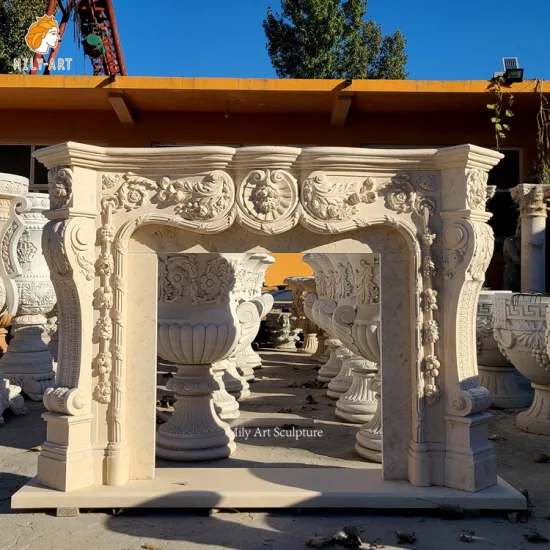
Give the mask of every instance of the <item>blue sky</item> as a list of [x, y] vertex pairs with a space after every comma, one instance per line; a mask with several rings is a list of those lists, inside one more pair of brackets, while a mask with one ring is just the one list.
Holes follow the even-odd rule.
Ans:
[[[525, 70], [525, 77], [550, 79], [550, 59], [547, 40], [550, 17], [550, 0], [465, 0], [370, 0], [368, 16], [381, 24], [384, 32], [389, 33], [399, 28], [408, 40], [409, 78], [443, 80], [486, 80], [502, 67], [501, 57], [516, 56]], [[262, 23], [269, 5], [276, 11], [279, 7], [279, 0], [129, 0], [113, 0], [128, 71], [132, 76], [158, 76], [276, 78], [266, 51]], [[83, 74], [82, 49], [77, 56], [71, 28], [66, 36], [61, 52], [62, 57], [75, 57], [76, 74]]]

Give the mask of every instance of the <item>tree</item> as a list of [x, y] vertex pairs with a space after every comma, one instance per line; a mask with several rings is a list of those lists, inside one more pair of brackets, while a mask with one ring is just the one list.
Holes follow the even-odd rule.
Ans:
[[406, 67], [407, 57], [405, 50], [406, 40], [398, 29], [393, 35], [383, 36], [381, 26], [373, 21], [366, 20], [368, 0], [281, 0], [281, 13], [274, 14], [269, 7], [263, 26], [267, 40], [267, 50], [279, 78], [374, 79], [403, 79], [407, 77]]
[[25, 41], [25, 37], [31, 24], [35, 22], [37, 18], [45, 15], [48, 7], [48, 0], [0, 0], [0, 74], [11, 74], [15, 72], [13, 62], [15, 58], [32, 58], [33, 53], [28, 47]]

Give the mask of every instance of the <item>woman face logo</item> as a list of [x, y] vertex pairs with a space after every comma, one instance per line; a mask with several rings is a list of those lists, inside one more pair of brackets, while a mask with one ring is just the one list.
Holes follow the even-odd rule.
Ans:
[[44, 16], [31, 25], [25, 39], [28, 46], [32, 51], [43, 55], [47, 54], [50, 49], [56, 47], [60, 40], [60, 36], [58, 24], [53, 16]]

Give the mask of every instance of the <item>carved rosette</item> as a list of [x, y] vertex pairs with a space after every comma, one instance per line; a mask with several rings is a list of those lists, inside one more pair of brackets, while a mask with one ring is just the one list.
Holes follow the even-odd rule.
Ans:
[[268, 169], [264, 170], [254, 170], [246, 176], [240, 186], [237, 196], [237, 203], [239, 207], [239, 213], [237, 220], [241, 225], [257, 233], [279, 234], [288, 230], [295, 226], [299, 221], [301, 210], [298, 197], [298, 186], [295, 178], [288, 171]]

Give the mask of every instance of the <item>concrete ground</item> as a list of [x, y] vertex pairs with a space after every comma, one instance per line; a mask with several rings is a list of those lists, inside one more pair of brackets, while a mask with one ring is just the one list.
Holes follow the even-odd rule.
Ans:
[[[454, 550], [473, 543], [473, 548], [526, 549], [534, 545], [525, 537], [537, 534], [550, 537], [550, 496], [550, 463], [535, 462], [535, 455], [542, 453], [550, 454], [550, 438], [524, 433], [514, 427], [515, 411], [491, 411], [494, 415], [491, 432], [497, 453], [499, 474], [516, 488], [528, 491], [531, 506], [528, 518], [504, 513], [484, 514], [480, 517], [450, 517], [448, 512], [382, 513], [331, 511], [286, 510], [255, 512], [236, 510], [208, 515], [207, 511], [118, 510], [84, 513], [75, 518], [57, 518], [50, 512], [11, 513], [10, 496], [36, 474], [37, 453], [31, 450], [45, 440], [45, 426], [40, 416], [43, 409], [41, 403], [28, 403], [29, 413], [24, 417], [7, 417], [4, 426], [0, 428], [0, 550], [53, 549], [101, 550], [210, 549], [253, 550], [272, 549], [290, 550], [306, 548], [305, 540], [316, 535], [328, 536], [344, 525], [356, 525], [362, 532], [363, 548], [437, 550]], [[270, 462], [264, 465], [299, 464], [303, 467], [322, 465], [356, 466], [359, 462], [353, 450], [354, 435], [358, 427], [334, 421], [334, 400], [327, 398], [323, 389], [292, 387], [315, 379], [316, 369], [303, 355], [263, 352], [264, 368], [256, 372], [257, 382], [251, 385], [252, 396], [241, 404], [243, 418], [276, 414], [278, 418], [298, 416], [316, 418], [324, 432], [323, 439], [291, 440], [254, 438], [237, 440], [238, 450], [234, 458], [210, 464], [242, 467], [253, 463]], [[170, 370], [161, 366], [158, 379], [160, 397], [167, 379], [161, 374]], [[414, 535], [412, 544], [398, 540], [397, 532]], [[317, 403], [306, 403], [310, 394]], [[541, 547], [550, 547], [550, 543], [541, 543]]]

